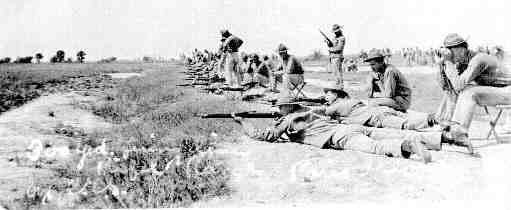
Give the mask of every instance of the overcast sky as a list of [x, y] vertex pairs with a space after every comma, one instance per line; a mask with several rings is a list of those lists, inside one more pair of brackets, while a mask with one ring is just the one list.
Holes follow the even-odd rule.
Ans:
[[175, 57], [181, 52], [188, 52], [194, 48], [204, 49], [218, 47], [220, 29], [226, 28], [246, 41], [241, 49], [250, 52], [271, 53], [279, 43], [284, 43], [290, 48], [290, 52], [299, 55], [309, 54], [315, 49], [322, 49], [325, 53], [326, 47], [319, 33], [318, 27], [330, 35], [331, 25], [335, 23], [343, 25], [347, 43], [346, 52], [358, 52], [362, 49], [387, 47], [396, 48], [416, 46], [425, 47], [438, 47], [447, 33], [456, 32], [468, 38], [471, 46], [501, 44], [507, 49], [511, 49], [511, 30], [507, 24], [511, 17], [511, 7], [503, 0], [453, 0], [427, 0], [423, 1], [405, 0], [380, 1], [358, 0], [325, 0], [321, 1], [259, 0], [248, 1], [238, 0], [184, 0], [180, 1], [160, 0], [79, 0], [0, 0], [0, 21], [2, 30], [0, 34], [0, 57], [11, 57], [31, 55], [41, 51], [45, 56], [46, 61], [57, 49], [62, 49], [74, 56], [78, 50], [86, 50], [89, 59], [96, 59], [109, 56], [116, 56], [120, 58], [136, 58], [146, 55], [152, 56]]

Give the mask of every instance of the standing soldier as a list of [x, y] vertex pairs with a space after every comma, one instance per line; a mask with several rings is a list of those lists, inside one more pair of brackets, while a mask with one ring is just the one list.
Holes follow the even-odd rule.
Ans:
[[343, 51], [345, 46], [345, 38], [343, 35], [341, 28], [338, 24], [334, 24], [332, 28], [332, 32], [334, 33], [335, 37], [331, 42], [328, 40], [324, 40], [326, 41], [329, 48], [330, 60], [329, 67], [329, 71], [333, 71], [334, 72], [334, 76], [336, 79], [336, 84], [341, 88], [345, 87], [344, 86], [343, 81], [343, 71], [342, 64], [344, 59], [343, 55]]
[[222, 37], [220, 41], [221, 41], [220, 44], [217, 54], [218, 54], [218, 58], [219, 60], [217, 66], [217, 74], [219, 75], [223, 75], [225, 78], [225, 72], [223, 71], [224, 69], [226, 57], [226, 51], [225, 42], [226, 38]]
[[243, 43], [241, 39], [233, 35], [227, 30], [221, 30], [221, 36], [226, 38], [225, 43], [225, 50], [227, 54], [226, 59], [225, 69], [226, 76], [226, 80], [229, 86], [233, 86], [237, 87], [241, 86], [241, 72], [239, 71], [240, 59], [238, 51]]

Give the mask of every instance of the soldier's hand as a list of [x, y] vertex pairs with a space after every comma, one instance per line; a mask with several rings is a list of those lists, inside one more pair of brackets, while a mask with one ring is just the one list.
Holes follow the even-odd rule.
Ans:
[[328, 47], [333, 47], [333, 43], [329, 42], [331, 41], [325, 40], [326, 43]]
[[230, 114], [232, 115], [230, 116], [234, 119], [233, 120], [239, 123], [242, 123], [240, 122], [244, 119], [242, 117], [236, 116], [234, 112]]

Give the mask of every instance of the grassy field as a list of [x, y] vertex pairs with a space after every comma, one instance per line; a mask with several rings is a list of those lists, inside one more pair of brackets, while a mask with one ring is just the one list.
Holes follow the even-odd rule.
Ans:
[[45, 93], [58, 91], [59, 87], [63, 88], [65, 84], [74, 85], [70, 83], [76, 82], [76, 78], [85, 77], [96, 77], [105, 73], [132, 72], [137, 72], [142, 71], [141, 64], [91, 64], [4, 64], [0, 65], [0, 98], [2, 99], [0, 103], [0, 113], [21, 105], [31, 100], [40, 96]]
[[[176, 88], [175, 84], [182, 83], [178, 72], [179, 66], [170, 64], [150, 64], [146, 65], [126, 64], [113, 66], [107, 65], [90, 65], [86, 67], [66, 65], [45, 66], [29, 65], [21, 70], [10, 67], [9, 71], [4, 70], [6, 75], [15, 72], [24, 72], [17, 75], [28, 75], [16, 78], [33, 78], [32, 74], [41, 75], [38, 71], [52, 72], [60, 78], [91, 72], [95, 73], [137, 71], [144, 69], [144, 77], [131, 78], [116, 84], [114, 88], [105, 90], [103, 98], [87, 109], [115, 124], [112, 130], [90, 133], [80, 133], [80, 129], [69, 126], [55, 129], [60, 133], [71, 134], [75, 139], [68, 147], [76, 153], [68, 160], [42, 164], [38, 166], [52, 170], [54, 176], [43, 178], [36, 182], [18, 202], [21, 207], [33, 209], [76, 208], [151, 208], [185, 206], [195, 201], [229, 193], [230, 189], [226, 186], [230, 173], [223, 160], [211, 152], [219, 142], [233, 142], [240, 133], [234, 132], [235, 124], [230, 119], [202, 120], [195, 116], [206, 112], [227, 113], [241, 110], [236, 102], [222, 97], [204, 95], [191, 88]], [[66, 200], [69, 202], [48, 202], [48, 194], [59, 200]], [[81, 73], [68, 73], [65, 69]], [[46, 77], [45, 82], [55, 77]]]
[[[80, 128], [66, 125], [55, 129], [57, 135], [67, 135], [75, 139], [68, 144], [74, 155], [65, 161], [45, 162], [37, 166], [52, 170], [52, 176], [41, 178], [27, 190], [24, 197], [17, 200], [15, 205], [22, 208], [34, 209], [77, 208], [153, 208], [187, 206], [195, 202], [223, 195], [229, 195], [232, 190], [228, 185], [232, 169], [227, 166], [225, 160], [213, 152], [220, 143], [235, 142], [240, 135], [239, 127], [229, 119], [203, 120], [195, 116], [202, 113], [228, 113], [250, 109], [266, 111], [267, 107], [239, 103], [221, 96], [203, 94], [192, 88], [176, 88], [176, 84], [183, 83], [180, 64], [134, 64], [75, 64], [9, 65], [1, 67], [3, 78], [9, 81], [6, 86], [9, 90], [17, 90], [21, 92], [34, 83], [46, 85], [57, 79], [56, 86], [60, 86], [74, 77], [96, 77], [104, 73], [117, 72], [144, 72], [144, 77], [135, 77], [116, 83], [113, 88], [105, 88], [99, 100], [90, 106], [77, 108], [86, 109], [112, 123], [112, 129], [89, 133], [80, 132]], [[413, 93], [412, 109], [425, 112], [434, 112], [442, 94], [432, 74], [407, 74]], [[353, 82], [363, 81], [368, 72], [349, 72], [345, 74], [346, 81]], [[331, 74], [307, 72], [306, 79], [329, 80]], [[350, 91], [351, 97], [363, 99], [367, 98], [362, 91]], [[308, 85], [305, 91], [316, 92], [322, 91], [319, 87]], [[254, 120], [258, 127], [264, 127], [270, 120]], [[53, 202], [60, 199], [67, 202]]]

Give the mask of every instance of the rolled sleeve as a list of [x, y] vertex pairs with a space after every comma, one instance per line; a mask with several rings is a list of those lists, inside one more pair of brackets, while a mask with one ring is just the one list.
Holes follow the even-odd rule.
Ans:
[[385, 77], [384, 80], [384, 89], [382, 93], [383, 95], [383, 97], [392, 98], [395, 96], [396, 89], [396, 85], [397, 79], [396, 80], [397, 74], [394, 72], [388, 72]]

